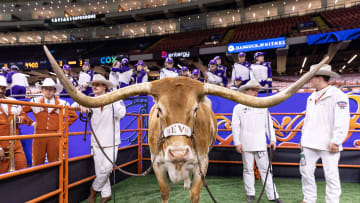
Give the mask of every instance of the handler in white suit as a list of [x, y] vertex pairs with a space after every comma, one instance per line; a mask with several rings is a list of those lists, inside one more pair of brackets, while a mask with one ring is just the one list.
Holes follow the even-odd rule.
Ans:
[[[125, 116], [126, 110], [124, 103], [122, 101], [118, 101], [100, 108], [92, 108], [93, 113], [91, 119], [92, 125], [96, 135], [107, 156], [115, 162], [117, 158], [118, 146], [120, 143], [120, 119]], [[106, 202], [111, 200], [111, 188], [109, 178], [110, 173], [112, 172], [113, 166], [105, 157], [95, 139], [92, 132], [91, 141], [91, 147], [94, 160], [96, 177], [90, 190], [89, 202], [95, 202], [96, 196], [96, 192], [101, 192], [102, 199], [101, 202]], [[100, 74], [95, 74], [92, 82], [88, 82], [89, 86], [91, 86], [96, 97], [103, 95], [113, 86], [111, 82], [107, 80]], [[83, 107], [76, 103], [71, 106], [79, 107], [82, 113], [89, 112], [88, 108]]]
[[[331, 71], [331, 65], [323, 65], [314, 77], [310, 81], [310, 86], [317, 90], [309, 96], [307, 101], [306, 114], [302, 131], [301, 143], [302, 153], [300, 167], [300, 172], [302, 176], [302, 187], [304, 198], [302, 203], [315, 203], [317, 199], [317, 189], [314, 174], [317, 162], [321, 157], [326, 181], [326, 196], [325, 198], [327, 203], [339, 203], [341, 193], [341, 189], [338, 166], [340, 155], [340, 151], [342, 151], [342, 145], [348, 134], [350, 118], [349, 105], [349, 101], [348, 96], [337, 88], [328, 84], [330, 77], [340, 77], [337, 73]], [[314, 67], [313, 65], [310, 69]]]
[[[254, 188], [255, 181], [253, 165], [255, 160], [260, 173], [262, 182], [264, 183], [269, 162], [267, 152], [266, 133], [268, 136], [270, 141], [270, 145], [275, 151], [276, 143], [275, 133], [270, 115], [267, 108], [255, 108], [239, 104], [234, 107], [232, 119], [232, 128], [234, 144], [236, 147], [236, 151], [242, 154], [243, 166], [243, 174], [246, 194], [247, 196], [247, 202], [253, 202], [255, 198], [255, 186]], [[273, 185], [273, 179], [271, 174], [269, 173], [265, 187], [268, 200], [281, 203], [283, 202], [276, 191], [275, 185]], [[256, 97], [261, 86], [256, 80], [251, 80], [239, 89], [246, 94]], [[270, 136], [268, 132], [268, 131], [270, 131]], [[274, 198], [274, 192], [276, 196]]]

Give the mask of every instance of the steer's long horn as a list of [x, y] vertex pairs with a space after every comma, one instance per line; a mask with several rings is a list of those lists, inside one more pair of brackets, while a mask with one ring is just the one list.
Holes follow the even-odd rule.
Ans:
[[55, 59], [49, 51], [45, 44], [44, 46], [44, 50], [49, 60], [54, 71], [68, 93], [72, 99], [80, 104], [80, 105], [88, 107], [100, 107], [128, 97], [143, 94], [149, 94], [151, 91], [151, 83], [148, 82], [129, 86], [98, 97], [90, 97], [83, 94], [75, 88], [65, 76], [63, 72], [58, 64]]
[[220, 96], [228, 99], [238, 103], [253, 107], [262, 108], [274, 106], [282, 102], [290, 97], [294, 94], [309, 80], [315, 75], [322, 65], [324, 65], [329, 58], [327, 55], [325, 58], [310, 71], [302, 76], [299, 80], [277, 94], [271, 96], [260, 98], [262, 97], [255, 97], [244, 94], [238, 91], [231, 90], [223, 87], [211, 84], [205, 83], [204, 86], [204, 90], [205, 94], [212, 95]]

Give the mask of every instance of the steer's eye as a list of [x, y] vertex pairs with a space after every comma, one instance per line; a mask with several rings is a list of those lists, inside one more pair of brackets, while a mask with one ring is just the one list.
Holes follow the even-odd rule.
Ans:
[[198, 116], [197, 115], [197, 112], [198, 108], [197, 106], [194, 110], [194, 117]]
[[158, 119], [159, 117], [162, 112], [160, 108], [158, 106], [157, 110], [158, 110], [157, 115]]

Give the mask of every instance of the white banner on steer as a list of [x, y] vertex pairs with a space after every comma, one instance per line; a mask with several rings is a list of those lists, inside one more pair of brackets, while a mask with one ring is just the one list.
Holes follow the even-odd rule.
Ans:
[[169, 136], [178, 136], [185, 135], [189, 137], [191, 136], [191, 128], [183, 124], [179, 123], [176, 123], [169, 126], [164, 129], [164, 136], [165, 138]]

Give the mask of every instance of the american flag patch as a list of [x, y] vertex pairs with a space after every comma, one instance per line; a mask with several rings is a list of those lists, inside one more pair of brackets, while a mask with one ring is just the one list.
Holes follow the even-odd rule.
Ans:
[[337, 102], [338, 107], [342, 109], [345, 109], [347, 107], [348, 103], [345, 101], [341, 101]]

